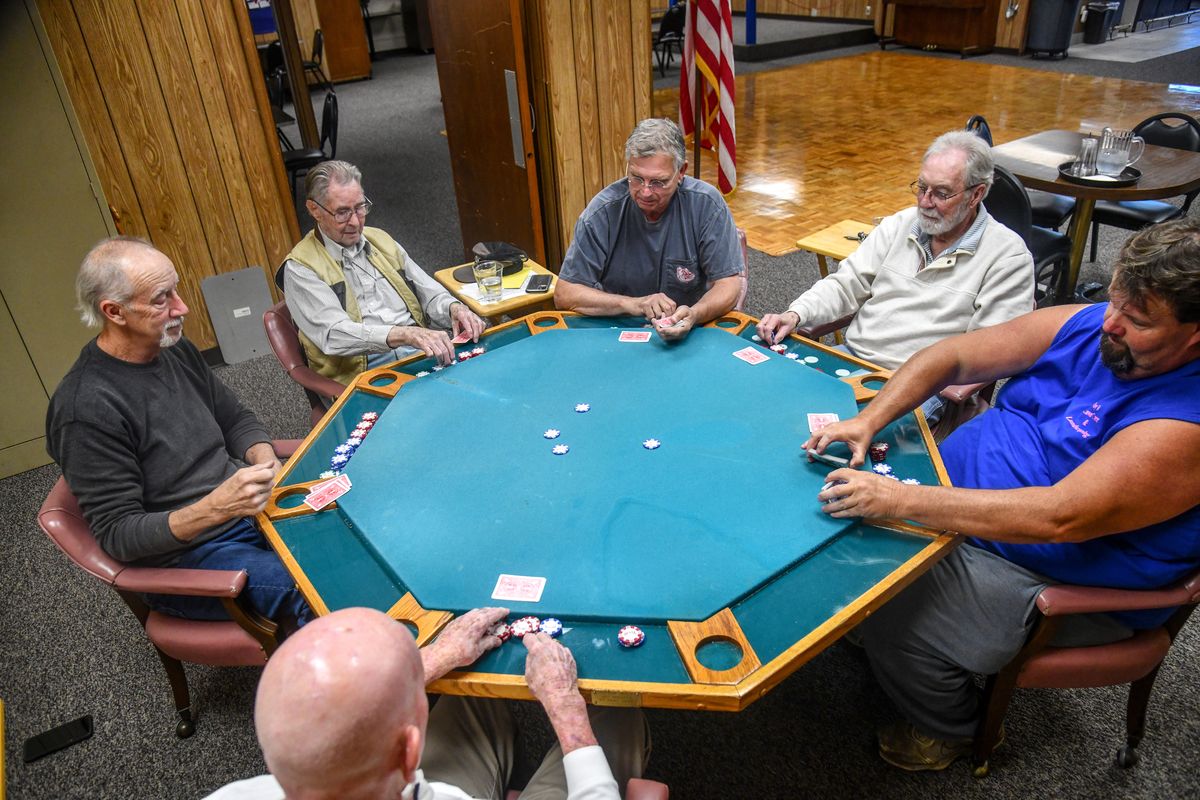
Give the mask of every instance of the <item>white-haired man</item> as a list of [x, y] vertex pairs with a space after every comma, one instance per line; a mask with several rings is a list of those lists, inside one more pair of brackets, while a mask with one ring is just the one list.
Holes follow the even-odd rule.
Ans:
[[[1034, 273], [1032, 257], [1020, 236], [993, 219], [982, 204], [993, 182], [993, 162], [989, 146], [970, 131], [952, 131], [939, 136], [926, 151], [917, 180], [910, 185], [918, 204], [886, 218], [834, 272], [818, 281], [783, 312], [764, 315], [757, 332], [768, 343], [777, 342], [798, 327], [813, 327], [854, 315], [844, 334], [850, 353], [889, 369], [896, 369], [915, 352], [946, 337], [1010, 320], [1034, 308]], [[941, 400], [935, 396], [922, 408], [932, 423], [941, 414]]]
[[646, 317], [664, 339], [681, 339], [693, 328], [732, 310], [741, 290], [742, 257], [736, 228], [727, 205], [716, 188], [686, 175], [687, 165], [682, 134], [672, 120], [647, 118], [637, 125], [625, 144], [626, 176], [602, 190], [593, 198], [576, 223], [574, 237], [561, 267], [555, 295], [556, 307], [596, 316], [628, 315]]
[[[119, 237], [101, 242], [86, 255], [77, 278], [77, 293], [85, 323], [102, 326], [99, 335], [88, 343], [53, 395], [47, 415], [47, 448], [61, 469], [101, 547], [115, 559], [142, 565], [205, 569], [245, 569], [249, 579], [242, 595], [254, 610], [272, 619], [304, 623], [312, 614], [287, 572], [255, 526], [252, 517], [264, 508], [280, 465], [264, 427], [214, 375], [195, 346], [183, 337], [183, 320], [189, 309], [177, 292], [178, 276], [170, 259], [142, 239]], [[179, 616], [201, 619], [226, 618], [222, 604], [214, 598], [153, 595], [146, 598], [151, 607]]]

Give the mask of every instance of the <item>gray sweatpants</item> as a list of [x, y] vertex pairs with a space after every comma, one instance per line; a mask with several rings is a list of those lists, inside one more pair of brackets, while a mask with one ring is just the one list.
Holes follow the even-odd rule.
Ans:
[[[940, 739], [972, 739], [980, 714], [980, 697], [972, 673], [988, 675], [998, 672], [1017, 654], [1025, 642], [1035, 620], [1037, 595], [1052, 581], [979, 548], [963, 544], [861, 624], [863, 643], [878, 681], [906, 719], [921, 733]], [[1131, 636], [1133, 631], [1103, 613], [1065, 617], [1052, 644], [1063, 646], [1079, 646], [1112, 642]]]
[[[458, 786], [472, 797], [502, 800], [512, 771], [516, 728], [507, 700], [464, 697], [447, 695], [440, 698], [430, 714], [421, 766], [426, 779]], [[629, 778], [641, 776], [650, 754], [650, 738], [648, 726], [640, 709], [588, 706], [593, 731], [622, 792]], [[545, 757], [521, 794], [522, 800], [560, 800], [568, 795], [561, 747], [556, 743]]]

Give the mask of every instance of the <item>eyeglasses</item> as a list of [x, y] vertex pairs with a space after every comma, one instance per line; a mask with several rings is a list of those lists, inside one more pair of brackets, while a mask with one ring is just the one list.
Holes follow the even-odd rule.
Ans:
[[647, 180], [640, 176], [632, 174], [627, 174], [627, 179], [628, 183], [633, 189], [638, 190], [644, 187], [648, 186], [652, 192], [661, 192], [668, 188], [675, 177], [666, 180], [656, 179]]
[[364, 201], [350, 208], [341, 208], [336, 211], [332, 211], [320, 203], [314, 200], [313, 202], [324, 211], [332, 216], [337, 223], [343, 224], [349, 221], [352, 216], [358, 215], [364, 217], [369, 214], [373, 204], [368, 198], [364, 198]]
[[946, 193], [944, 190], [932, 188], [918, 180], [912, 182], [909, 186], [910, 191], [919, 199], [924, 195], [928, 194], [935, 203], [945, 203], [957, 196], [981, 184], [976, 184], [969, 186], [958, 192], [950, 193]]

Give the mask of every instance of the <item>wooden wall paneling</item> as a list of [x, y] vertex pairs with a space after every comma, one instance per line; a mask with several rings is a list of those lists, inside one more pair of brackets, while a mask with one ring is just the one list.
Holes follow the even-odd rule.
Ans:
[[524, 6], [522, 11], [525, 27], [525, 45], [529, 92], [534, 122], [532, 133], [538, 160], [537, 181], [541, 199], [543, 240], [546, 258], [542, 263], [554, 270], [561, 259], [563, 248], [559, 219], [558, 188], [558, 170], [554, 143], [549, 124], [552, 119], [549, 84], [545, 77], [547, 73], [545, 21], [536, 0], [519, 0]]
[[200, 281], [215, 273], [195, 204], [164, 99], [142, 26], [141, 16], [133, 0], [77, 0], [75, 7], [109, 108], [118, 125], [117, 136], [135, 189], [141, 200], [151, 241], [175, 263], [183, 293], [192, 309], [184, 326], [189, 337], [201, 348], [215, 346], [215, 337], [203, 303]]
[[201, 97], [201, 104], [215, 152], [215, 158], [212, 167], [215, 173], [214, 189], [224, 197], [225, 214], [234, 230], [226, 232], [232, 242], [240, 243], [239, 260], [218, 260], [218, 272], [253, 264], [269, 265], [262, 231], [254, 209], [257, 203], [245, 175], [241, 149], [222, 85], [221, 73], [202, 8], [194, 2], [179, 2], [177, 6], [190, 61]]
[[132, 182], [102, 90], [71, 0], [38, 0], [38, 9], [74, 109], [84, 132], [90, 154], [111, 213], [121, 234], [149, 237], [149, 227], [142, 212], [140, 200]]
[[1009, 49], [1023, 52], [1027, 26], [1029, 3], [1021, 3], [1012, 19], [1006, 19], [1005, 12], [1008, 2], [1001, 2], [998, 15], [995, 47]]
[[245, 180], [251, 200], [249, 206], [239, 210], [239, 214], [256, 216], [265, 254], [269, 285], [275, 295], [273, 272], [301, 236], [292, 192], [283, 164], [265, 85], [258, 77], [257, 56], [253, 45], [248, 14], [241, 0], [228, 0], [224, 3], [202, 3], [213, 46], [233, 137], [240, 150], [240, 175]]
[[[206, 241], [214, 275], [223, 266], [246, 262], [237, 232], [210, 124], [198, 85], [198, 65], [194, 63], [180, 19], [180, 11], [175, 2], [153, 2], [141, 6], [141, 19], [149, 52], [168, 113], [167, 120], [178, 146], [184, 175], [201, 222], [202, 238], [193, 242], [197, 250]], [[187, 6], [191, 0], [180, 0], [180, 5]]]
[[[315, 31], [321, 27], [315, 0], [291, 0], [291, 6], [297, 31], [297, 36], [303, 56], [307, 60], [311, 58]], [[319, 81], [314, 75], [308, 75], [310, 85]], [[329, 69], [325, 69], [327, 76]]]
[[[600, 107], [601, 99], [598, 92], [595, 45], [593, 36], [591, 11], [587, 3], [571, 3], [573, 49], [563, 54], [566, 58], [575, 60], [578, 108], [573, 112], [578, 115], [580, 134], [579, 146], [582, 154], [584, 195], [589, 199], [607, 184], [604, 168], [596, 143], [601, 133]], [[564, 113], [573, 113], [568, 107]]]
[[632, 43], [633, 62], [632, 67], [633, 87], [638, 87], [634, 94], [634, 119], [638, 121], [651, 117], [651, 96], [653, 88], [654, 70], [652, 55], [653, 33], [651, 22], [649, 3], [632, 0], [629, 39]]
[[633, 62], [631, 42], [629, 37], [630, 15], [629, 3], [622, 0], [592, 4], [592, 22], [596, 86], [604, 88], [596, 94], [604, 99], [599, 104], [599, 146], [602, 169], [602, 186], [615, 180], [624, 173], [623, 144], [633, 126], [632, 81], [631, 69]]

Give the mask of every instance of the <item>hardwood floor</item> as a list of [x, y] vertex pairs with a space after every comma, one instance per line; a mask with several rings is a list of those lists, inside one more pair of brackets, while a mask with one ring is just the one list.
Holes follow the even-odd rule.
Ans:
[[[940, 133], [963, 125], [972, 113], [986, 116], [997, 145], [1045, 129], [1099, 130], [1106, 126], [1129, 127], [1156, 113], [1172, 110], [1200, 114], [1200, 93], [1174, 90], [1167, 85], [994, 65], [978, 61], [935, 58], [899, 52], [874, 52], [737, 77], [738, 189], [728, 198], [736, 223], [746, 231], [750, 246], [775, 256], [795, 250], [795, 240], [845, 218], [870, 222], [912, 203], [907, 187], [916, 176], [924, 149]], [[678, 118], [678, 89], [657, 90], [653, 99], [655, 115]], [[705, 151], [700, 177], [715, 184], [715, 160]]]

